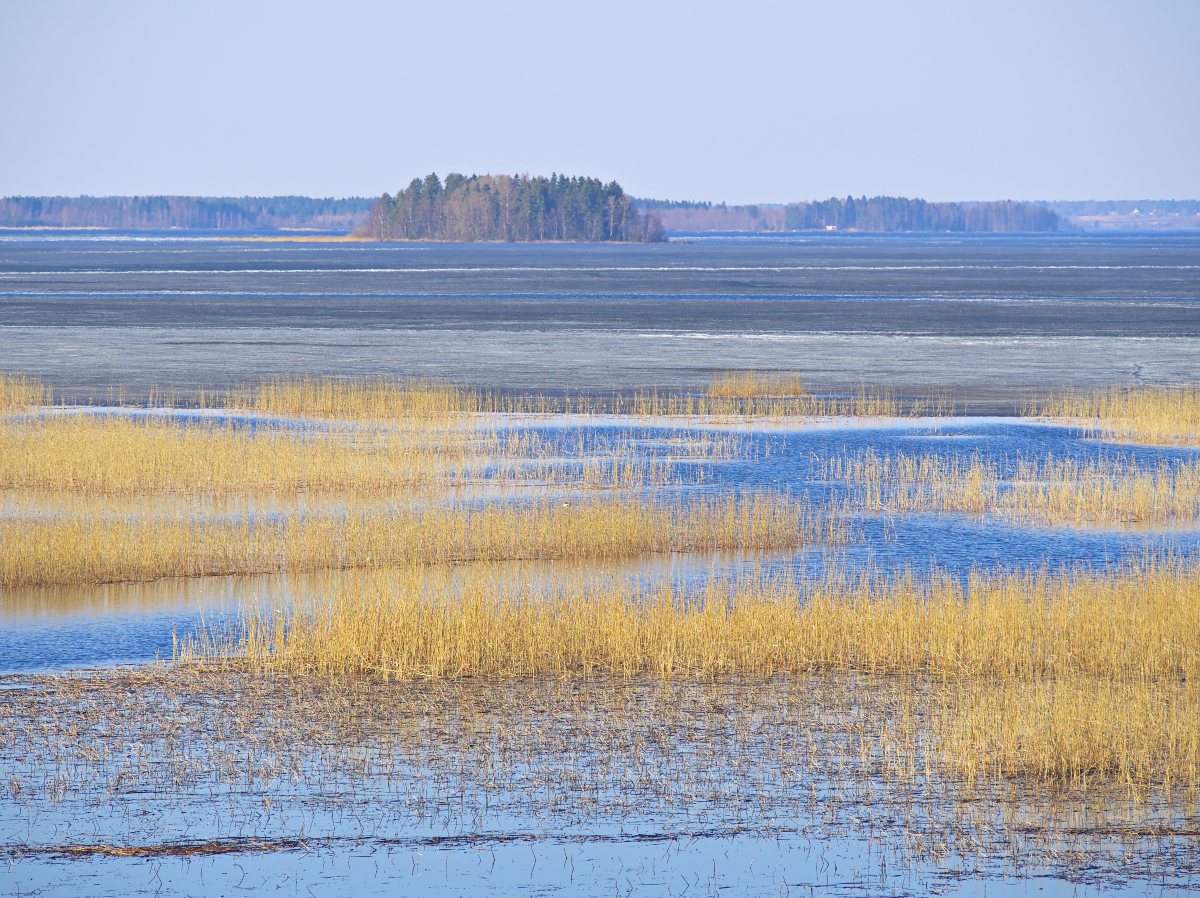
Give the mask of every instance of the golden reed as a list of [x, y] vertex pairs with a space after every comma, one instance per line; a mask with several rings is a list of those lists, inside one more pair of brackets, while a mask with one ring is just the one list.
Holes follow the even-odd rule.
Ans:
[[661, 553], [745, 549], [760, 550], [789, 548], [844, 539], [844, 520], [821, 514], [801, 500], [767, 494], [694, 500], [686, 504], [632, 498], [571, 503], [541, 501], [523, 505], [446, 506], [435, 503], [416, 510], [355, 511], [237, 519], [198, 517], [186, 513], [127, 519], [96, 514], [0, 521], [0, 586], [63, 585], [186, 577], [374, 567], [414, 563], [428, 565], [483, 561], [574, 559], [621, 559]]
[[[411, 569], [398, 573], [364, 572], [362, 579], [306, 605], [248, 608], [237, 630], [211, 629], [178, 647], [180, 662], [402, 680], [535, 677], [767, 678], [843, 671], [916, 678], [929, 685], [925, 725], [928, 767], [970, 781], [1021, 774], [1080, 787], [1101, 783], [1199, 785], [1200, 777], [1200, 570], [1167, 562], [1123, 573], [975, 577], [965, 587], [939, 576], [929, 581], [831, 578], [815, 585], [765, 581], [713, 581], [696, 593], [579, 578], [536, 589], [505, 582], [479, 570]], [[889, 751], [899, 759], [913, 752], [913, 736], [899, 727]]]
[[1169, 387], [1108, 388], [1092, 392], [1060, 395], [1031, 405], [1030, 412], [1044, 416], [1085, 421], [1089, 433], [1111, 439], [1162, 445], [1200, 445], [1200, 383]]

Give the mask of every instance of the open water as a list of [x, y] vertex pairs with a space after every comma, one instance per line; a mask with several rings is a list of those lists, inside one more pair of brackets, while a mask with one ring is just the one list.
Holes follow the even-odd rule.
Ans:
[[948, 387], [979, 411], [1011, 411], [1029, 391], [1113, 383], [1156, 383], [1192, 379], [1200, 372], [1200, 236], [956, 236], [686, 237], [661, 245], [496, 245], [245, 242], [171, 234], [137, 236], [0, 232], [0, 369], [37, 373], [72, 397], [101, 398], [114, 386], [136, 395], [155, 387], [184, 390], [229, 385], [266, 376], [303, 374], [425, 376], [502, 389], [556, 391], [702, 387], [714, 369], [753, 368], [799, 371], [818, 391], [847, 391], [864, 382], [911, 392]]

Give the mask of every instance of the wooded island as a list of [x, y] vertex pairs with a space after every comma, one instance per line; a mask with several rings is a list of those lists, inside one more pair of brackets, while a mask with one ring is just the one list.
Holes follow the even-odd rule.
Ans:
[[619, 184], [586, 177], [507, 175], [466, 175], [451, 173], [442, 181], [435, 173], [413, 181], [393, 197], [386, 193], [376, 201], [368, 219], [356, 234], [381, 240], [518, 241], [656, 242], [665, 238], [657, 214], [639, 212]]

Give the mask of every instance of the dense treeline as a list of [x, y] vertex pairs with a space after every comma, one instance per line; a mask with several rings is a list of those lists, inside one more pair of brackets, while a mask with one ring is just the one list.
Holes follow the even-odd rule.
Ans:
[[787, 207], [784, 225], [786, 230], [853, 230], [877, 232], [931, 231], [936, 232], [1020, 232], [1057, 230], [1061, 222], [1057, 214], [1044, 206], [1010, 200], [986, 202], [929, 202], [919, 199], [883, 196], [854, 198], [849, 196], [843, 199], [833, 198], [823, 201], [791, 204]]
[[710, 201], [670, 200], [666, 200], [647, 198], [635, 198], [634, 203], [635, 207], [644, 210], [707, 210], [717, 206], [724, 207], [724, 203], [717, 204]]
[[666, 228], [673, 231], [733, 230], [750, 231], [805, 231], [848, 230], [878, 232], [931, 231], [989, 232], [1054, 231], [1062, 225], [1059, 215], [1044, 204], [1008, 201], [986, 202], [929, 202], [919, 199], [880, 196], [848, 198], [778, 205], [736, 205], [639, 199], [634, 202], [639, 209], [655, 210]]
[[1143, 214], [1168, 215], [1174, 214], [1194, 216], [1200, 214], [1200, 200], [1163, 200], [1141, 199], [1134, 200], [1047, 201], [1043, 204], [1060, 215], [1069, 217], [1082, 216]]
[[633, 202], [639, 210], [651, 210], [660, 220], [664, 228], [669, 231], [784, 231], [785, 206], [779, 204], [757, 205], [728, 205], [724, 203], [655, 200], [638, 198]]
[[0, 198], [0, 225], [11, 227], [93, 227], [121, 229], [165, 229], [170, 228], [247, 230], [273, 228], [302, 228], [348, 230], [358, 225], [371, 209], [372, 200], [368, 198], [314, 198], [298, 196], [259, 197], [221, 197], [165, 196], [52, 197], [15, 196]]
[[380, 240], [429, 239], [460, 241], [611, 241], [644, 242], [662, 240], [662, 228], [656, 215], [640, 213], [616, 181], [605, 184], [598, 179], [560, 175], [541, 177], [498, 175], [466, 176], [452, 172], [443, 182], [435, 173], [414, 181], [394, 196], [385, 193], [374, 206], [360, 233]]

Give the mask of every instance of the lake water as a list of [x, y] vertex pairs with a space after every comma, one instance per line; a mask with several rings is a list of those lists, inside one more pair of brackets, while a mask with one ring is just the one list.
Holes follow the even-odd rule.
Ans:
[[799, 371], [819, 391], [846, 391], [864, 382], [916, 393], [936, 386], [952, 389], [979, 411], [1010, 411], [1029, 391], [1112, 383], [1158, 383], [1196, 378], [1200, 357], [1200, 236], [977, 236], [695, 237], [658, 245], [565, 245], [341, 244], [229, 242], [167, 234], [148, 237], [45, 235], [0, 233], [0, 369], [37, 373], [73, 397], [101, 397], [115, 385], [137, 394], [153, 387], [185, 390], [234, 384], [266, 376], [303, 374], [427, 376], [501, 389], [552, 391], [703, 387], [713, 370], [748, 367]]
[[[284, 683], [207, 693], [105, 686], [103, 675], [41, 676], [169, 658], [174, 637], [235, 616], [242, 604], [325, 594], [354, 571], [0, 591], [0, 714], [60, 726], [15, 725], [16, 741], [0, 745], [0, 894], [286, 894], [777, 894], [1182, 895], [1200, 883], [1200, 847], [1194, 837], [1100, 840], [1109, 860], [1092, 859], [1070, 833], [1047, 854], [1025, 856], [1000, 823], [960, 831], [962, 809], [943, 794], [897, 793], [873, 771], [854, 776], [855, 750], [818, 755], [801, 771], [773, 754], [775, 744], [816, 730], [840, 705], [792, 685], [776, 685], [790, 713], [765, 726], [754, 690], [720, 698], [718, 715], [686, 717], [700, 727], [742, 714], [736, 753], [719, 753], [731, 734], [691, 732], [643, 745], [656, 713], [612, 723], [644, 699], [645, 684], [606, 687], [594, 704], [546, 699], [530, 684], [435, 695], [368, 736], [325, 731]], [[826, 459], [865, 452], [987, 459], [1009, 475], [1019, 457], [1157, 462], [1198, 457], [1200, 450], [1110, 444], [1070, 428], [1010, 416], [1031, 390], [1200, 380], [1200, 237], [702, 237], [653, 246], [459, 246], [235, 242], [178, 236], [0, 234], [0, 369], [42, 376], [69, 400], [102, 399], [119, 386], [135, 399], [152, 389], [215, 389], [274, 375], [426, 376], [502, 390], [558, 392], [704, 388], [713, 370], [747, 368], [798, 371], [815, 390], [844, 394], [864, 382], [910, 394], [949, 387], [975, 416], [907, 421], [817, 422], [743, 430], [731, 456], [679, 467], [672, 497], [775, 489], [821, 501], [853, 496], [853, 488], [824, 478]], [[862, 515], [845, 545], [789, 552], [666, 556], [608, 567], [612, 577], [699, 582], [716, 572], [815, 576], [825, 569], [930, 572], [1107, 569], [1150, 556], [1194, 558], [1200, 551], [1200, 529], [1050, 526], [949, 514]], [[649, 456], [669, 457], [681, 438], [724, 428], [658, 421], [546, 419], [504, 421], [576, 456], [632, 440]], [[37, 846], [225, 839], [246, 840], [244, 849], [214, 857], [68, 857]], [[1085, 810], [1039, 810], [994, 797], [961, 805], [1054, 827]], [[394, 758], [374, 747], [427, 722], [454, 752], [432, 759], [443, 743], [418, 740]], [[417, 700], [395, 685], [365, 696], [346, 720], [352, 731], [370, 709]], [[477, 741], [455, 728], [461, 701], [488, 707], [488, 729]], [[562, 728], [514, 749], [512, 726], [543, 726], [542, 701]], [[587, 806], [553, 794], [577, 773]], [[514, 567], [521, 579], [555, 576], [555, 565]], [[983, 848], [955, 842], [955, 833], [996, 835]], [[1168, 806], [1185, 832], [1195, 830], [1195, 812]], [[345, 711], [334, 689], [322, 705], [336, 723]], [[664, 796], [655, 783], [680, 775], [683, 793]], [[0, 515], [28, 512], [4, 498]], [[613, 741], [594, 753], [589, 733]], [[913, 850], [914, 837], [946, 850]], [[243, 421], [255, 427], [293, 426], [289, 422]]]

